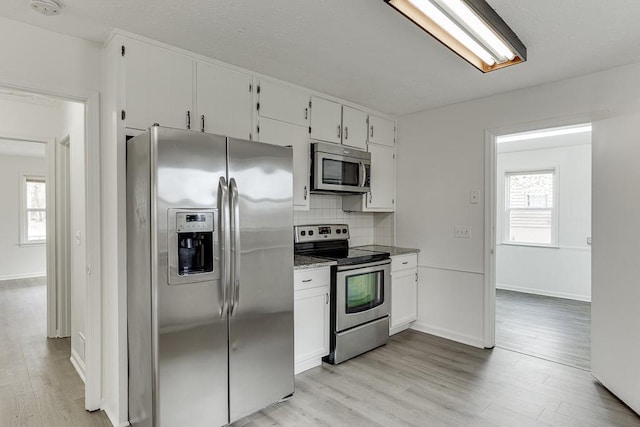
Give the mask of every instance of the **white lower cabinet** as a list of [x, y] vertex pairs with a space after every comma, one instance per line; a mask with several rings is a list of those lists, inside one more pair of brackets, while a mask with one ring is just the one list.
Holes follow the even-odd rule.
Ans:
[[418, 278], [417, 267], [417, 254], [412, 254], [396, 256], [392, 257], [391, 286], [391, 305], [390, 328], [390, 335], [392, 335], [406, 329], [417, 319], [417, 282]]
[[330, 288], [330, 267], [296, 270], [294, 274], [294, 311], [295, 345], [295, 374], [299, 373], [321, 364], [323, 357], [329, 354], [330, 314], [329, 308]]

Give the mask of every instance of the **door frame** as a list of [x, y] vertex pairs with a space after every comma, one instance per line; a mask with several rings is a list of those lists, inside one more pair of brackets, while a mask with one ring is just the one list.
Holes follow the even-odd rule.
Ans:
[[[66, 251], [60, 251], [61, 238], [57, 210], [60, 201], [58, 197], [58, 171], [60, 167], [58, 160], [58, 145], [68, 145], [71, 137], [67, 135], [61, 139], [53, 139], [47, 143], [47, 183], [49, 189], [47, 199], [47, 279], [48, 337], [62, 338], [70, 336], [71, 332], [70, 280], [63, 281], [59, 280], [62, 272], [58, 269], [61, 252], [66, 257], [65, 262], [70, 262], [70, 248]], [[70, 211], [64, 213], [70, 216]], [[56, 278], [50, 281], [49, 278]], [[69, 279], [68, 272], [66, 278]]]
[[102, 402], [101, 384], [102, 358], [101, 330], [102, 326], [101, 268], [101, 193], [100, 130], [99, 110], [100, 97], [98, 92], [94, 91], [48, 85], [44, 87], [35, 87], [29, 84], [0, 80], [0, 87], [39, 94], [66, 101], [82, 103], [85, 107], [85, 152], [86, 204], [85, 209], [87, 226], [85, 231], [86, 255], [86, 305], [85, 380], [85, 409], [91, 411], [100, 409]]
[[483, 339], [485, 348], [495, 348], [496, 316], [495, 310], [496, 300], [496, 259], [495, 252], [496, 248], [497, 184], [497, 138], [504, 135], [557, 127], [576, 125], [603, 119], [611, 115], [610, 110], [601, 110], [569, 116], [560, 117], [487, 129], [485, 131], [485, 178], [484, 234], [484, 316]]

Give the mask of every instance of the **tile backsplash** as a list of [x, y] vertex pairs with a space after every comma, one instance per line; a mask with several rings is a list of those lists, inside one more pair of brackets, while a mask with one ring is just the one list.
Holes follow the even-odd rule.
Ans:
[[346, 212], [342, 210], [342, 203], [341, 196], [333, 195], [320, 195], [312, 194], [310, 200], [310, 211], [294, 211], [294, 225], [323, 224], [348, 224], [350, 231], [350, 246], [357, 246], [373, 244], [393, 245], [393, 213]]

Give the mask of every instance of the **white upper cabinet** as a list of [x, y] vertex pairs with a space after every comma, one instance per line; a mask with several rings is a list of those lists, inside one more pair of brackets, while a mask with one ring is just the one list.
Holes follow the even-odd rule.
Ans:
[[156, 123], [165, 126], [184, 129], [188, 127], [189, 118], [193, 113], [193, 60], [186, 56], [159, 47], [133, 40], [127, 40], [124, 46], [125, 96], [126, 127], [136, 129], [145, 129]]
[[196, 94], [197, 102], [197, 126], [192, 126], [192, 129], [197, 129], [212, 133], [250, 140], [252, 119], [252, 76], [198, 60], [197, 65], [197, 90]]
[[125, 127], [139, 129], [145, 129], [151, 126], [154, 122], [150, 120], [149, 109], [149, 74], [150, 70], [149, 63], [149, 57], [151, 45], [133, 40], [127, 40], [122, 47], [124, 59], [124, 77], [125, 90], [124, 109], [126, 113]]
[[311, 137], [312, 139], [336, 143], [341, 143], [342, 131], [342, 104], [311, 96]]
[[395, 143], [395, 124], [393, 121], [372, 115], [369, 115], [369, 125], [368, 142], [393, 147]]
[[165, 126], [183, 129], [189, 129], [193, 122], [193, 80], [194, 64], [193, 60], [185, 56], [171, 52], [164, 49], [154, 48], [150, 50], [149, 61], [150, 65], [149, 82], [150, 87], [149, 96], [149, 109], [150, 119], [155, 123]]
[[277, 120], [289, 123], [307, 127], [309, 126], [309, 106], [310, 94], [301, 90], [280, 84], [267, 80], [260, 80], [258, 88], [258, 116]]
[[367, 114], [359, 110], [347, 106], [343, 106], [342, 115], [342, 124], [343, 128], [342, 135], [342, 143], [345, 145], [360, 149], [366, 151], [367, 147]]
[[371, 169], [370, 186], [371, 190], [368, 195], [367, 206], [369, 209], [382, 210], [394, 210], [395, 164], [394, 149], [391, 147], [369, 144], [368, 150], [371, 154]]
[[299, 210], [309, 210], [310, 148], [310, 144], [308, 130], [307, 126], [300, 126], [266, 118], [258, 117], [258, 141], [276, 145], [287, 146], [293, 146], [293, 175], [294, 209]]
[[379, 212], [391, 212], [395, 210], [395, 161], [394, 148], [382, 145], [368, 144], [368, 151], [371, 155], [370, 180], [370, 191], [364, 195], [342, 196], [342, 203], [343, 210], [348, 211]]

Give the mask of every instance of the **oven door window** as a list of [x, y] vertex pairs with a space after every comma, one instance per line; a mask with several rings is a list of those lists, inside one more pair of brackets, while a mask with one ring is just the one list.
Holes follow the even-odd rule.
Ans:
[[342, 161], [324, 158], [322, 161], [322, 182], [325, 184], [339, 185], [354, 186], [359, 186], [359, 164], [354, 162]]
[[358, 313], [369, 310], [384, 303], [383, 271], [378, 271], [361, 274], [346, 276], [346, 313], [351, 314]]

